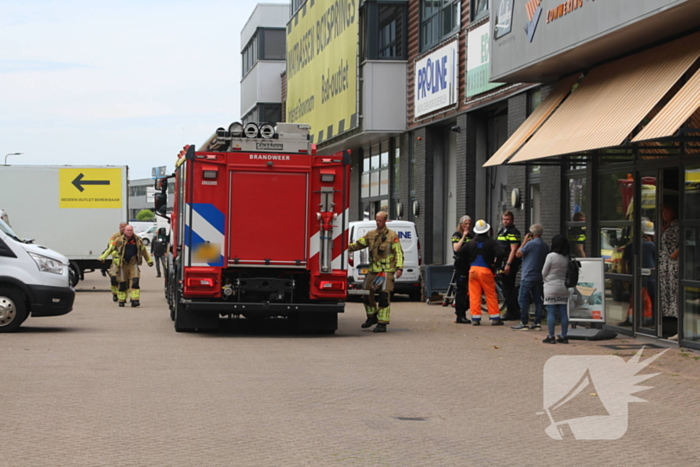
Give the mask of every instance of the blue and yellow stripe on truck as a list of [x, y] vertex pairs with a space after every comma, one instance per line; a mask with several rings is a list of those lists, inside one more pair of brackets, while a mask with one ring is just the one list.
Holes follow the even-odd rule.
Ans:
[[187, 203], [186, 208], [184, 239], [186, 266], [224, 266], [224, 244], [225, 216], [217, 207], [210, 203]]

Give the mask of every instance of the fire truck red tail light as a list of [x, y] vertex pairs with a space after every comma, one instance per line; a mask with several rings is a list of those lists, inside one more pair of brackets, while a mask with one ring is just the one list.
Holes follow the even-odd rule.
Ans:
[[340, 281], [327, 281], [321, 280], [318, 286], [320, 290], [325, 291], [341, 291], [345, 290], [346, 286], [346, 282]]
[[187, 287], [196, 288], [212, 288], [214, 285], [214, 280], [210, 278], [189, 277], [186, 282]]

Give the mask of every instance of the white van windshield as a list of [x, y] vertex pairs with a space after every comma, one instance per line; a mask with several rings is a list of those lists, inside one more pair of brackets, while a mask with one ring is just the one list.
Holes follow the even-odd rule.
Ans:
[[0, 230], [1, 230], [6, 234], [14, 239], [19, 242], [24, 242], [12, 229], [8, 224], [1, 219], [0, 220]]

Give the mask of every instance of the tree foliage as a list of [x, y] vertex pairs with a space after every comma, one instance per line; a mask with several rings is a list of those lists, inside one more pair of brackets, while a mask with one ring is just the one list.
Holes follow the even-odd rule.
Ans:
[[149, 209], [144, 209], [140, 211], [139, 211], [136, 216], [137, 221], [144, 221], [146, 222], [155, 220], [155, 216], [153, 212]]

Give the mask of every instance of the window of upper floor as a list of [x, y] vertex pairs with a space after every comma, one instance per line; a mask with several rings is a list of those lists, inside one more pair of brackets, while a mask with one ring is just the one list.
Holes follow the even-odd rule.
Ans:
[[485, 17], [489, 15], [489, 0], [471, 0], [470, 4], [471, 12], [471, 22], [476, 21]]
[[407, 1], [403, 0], [394, 1], [388, 0], [383, 1], [367, 0], [362, 6], [360, 11], [361, 25], [361, 56], [363, 60], [407, 60]]
[[306, 1], [307, 0], [291, 0], [290, 5], [290, 17], [293, 17], [299, 9], [303, 6]]
[[252, 122], [257, 124], [260, 123], [267, 123], [275, 125], [282, 120], [281, 108], [281, 104], [277, 103], [259, 103], [249, 112], [243, 117], [242, 121], [243, 125]]
[[255, 65], [260, 60], [284, 60], [286, 56], [286, 28], [258, 28], [244, 49], [241, 53], [242, 59], [242, 76], [245, 76]]
[[460, 9], [461, 0], [420, 0], [420, 21], [421, 25], [420, 32], [420, 50], [425, 51], [438, 44], [459, 31], [461, 22]]

